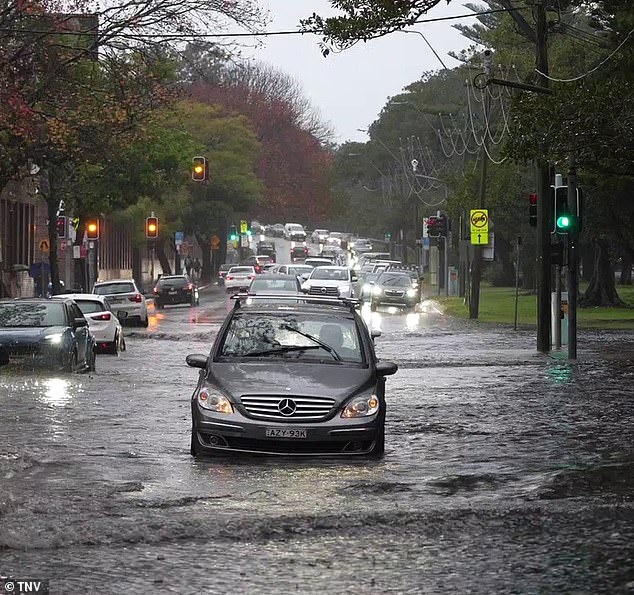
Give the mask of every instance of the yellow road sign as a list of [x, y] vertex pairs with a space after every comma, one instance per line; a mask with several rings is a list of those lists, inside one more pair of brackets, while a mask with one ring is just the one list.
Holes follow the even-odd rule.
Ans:
[[246, 220], [241, 220], [240, 223], [240, 233], [242, 234], [246, 234], [248, 230], [248, 224]]
[[217, 235], [213, 235], [211, 239], [211, 246], [213, 250], [219, 249], [221, 241], [219, 237]]
[[475, 232], [471, 231], [471, 244], [476, 245], [488, 245], [489, 239], [489, 234], [484, 232]]
[[41, 252], [46, 253], [48, 253], [50, 249], [49, 240], [47, 239], [42, 239], [39, 244], [39, 248]]
[[488, 234], [489, 228], [489, 221], [488, 210], [483, 209], [470, 210], [470, 228], [471, 234], [478, 233]]

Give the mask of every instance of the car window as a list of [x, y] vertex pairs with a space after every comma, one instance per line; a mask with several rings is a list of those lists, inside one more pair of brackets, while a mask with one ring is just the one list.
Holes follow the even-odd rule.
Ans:
[[348, 271], [343, 269], [334, 269], [326, 267], [319, 267], [314, 269], [311, 275], [310, 279], [323, 280], [348, 280]]
[[132, 282], [121, 282], [117, 283], [111, 283], [99, 285], [95, 285], [93, 292], [98, 295], [108, 295], [130, 293], [136, 292], [136, 288]]
[[397, 275], [386, 273], [382, 273], [378, 280], [378, 283], [385, 286], [406, 287], [411, 286], [411, 281], [409, 276], [401, 274]]
[[182, 277], [173, 277], [171, 278], [161, 278], [156, 286], [160, 287], [164, 287], [168, 286], [180, 288], [186, 286], [189, 282], [188, 280]]
[[21, 303], [0, 303], [0, 327], [41, 327], [62, 326], [66, 326], [66, 318], [63, 303], [34, 303], [25, 302]]
[[[329, 316], [308, 316], [297, 313], [271, 314], [243, 314], [237, 313], [232, 319], [223, 338], [220, 350], [220, 357], [248, 357], [250, 353], [256, 353], [269, 350], [278, 350], [279, 356], [286, 356], [290, 361], [311, 360], [336, 361], [317, 341], [300, 334], [307, 334], [328, 345], [336, 351], [341, 360], [361, 364], [364, 360], [359, 336], [354, 319], [336, 318]], [[298, 349], [283, 351], [285, 347], [295, 348], [308, 347], [305, 351]]]
[[294, 292], [298, 290], [297, 283], [293, 277], [290, 277], [286, 279], [254, 279], [251, 285], [251, 291], [255, 292], [274, 291], [289, 291]]
[[72, 303], [71, 305], [70, 303], [70, 312], [71, 316], [73, 319], [78, 318], [84, 318], [83, 314], [81, 310], [76, 303]]
[[96, 300], [75, 300], [76, 304], [84, 315], [92, 313], [105, 311], [105, 307], [100, 301]]
[[232, 274], [241, 273], [245, 273], [250, 274], [254, 273], [254, 271], [253, 267], [248, 266], [244, 266], [242, 267], [232, 267], [229, 271], [229, 273], [234, 273]]

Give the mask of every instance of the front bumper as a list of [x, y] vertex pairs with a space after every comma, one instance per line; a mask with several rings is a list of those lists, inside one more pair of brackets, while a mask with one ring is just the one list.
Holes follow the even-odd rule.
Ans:
[[[305, 422], [283, 423], [272, 421], [251, 419], [236, 410], [231, 415], [217, 414], [204, 410], [194, 401], [192, 405], [193, 430], [197, 435], [202, 452], [215, 453], [257, 454], [295, 456], [329, 456], [333, 455], [356, 456], [369, 454], [374, 447], [383, 423], [379, 413], [365, 418], [344, 419], [339, 416], [339, 412], [332, 418], [317, 422]], [[266, 429], [306, 430], [306, 438], [276, 438], [266, 436]]]

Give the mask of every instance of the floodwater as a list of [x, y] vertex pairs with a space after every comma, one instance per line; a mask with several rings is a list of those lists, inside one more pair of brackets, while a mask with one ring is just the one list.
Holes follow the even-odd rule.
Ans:
[[386, 454], [382, 460], [256, 458], [193, 460], [189, 454], [190, 421], [189, 401], [198, 373], [183, 361], [187, 353], [207, 353], [228, 306], [225, 298], [212, 293], [201, 296], [201, 307], [168, 308], [152, 315], [149, 329], [128, 329], [128, 350], [119, 357], [98, 356], [96, 374], [67, 376], [22, 370], [0, 369], [0, 576], [49, 579], [51, 593], [408, 593], [634, 593], [634, 333], [584, 332], [579, 336], [579, 361], [569, 364], [564, 353], [547, 356], [536, 353], [534, 331], [516, 331], [446, 318], [428, 301], [415, 313], [363, 311], [370, 324], [384, 333], [376, 341], [379, 357], [399, 363], [399, 372], [387, 380]]

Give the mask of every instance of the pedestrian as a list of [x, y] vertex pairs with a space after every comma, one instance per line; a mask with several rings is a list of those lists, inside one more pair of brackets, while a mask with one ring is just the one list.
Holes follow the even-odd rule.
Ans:
[[202, 266], [200, 260], [196, 258], [193, 264], [193, 268], [195, 275], [195, 277], [197, 281], [200, 279], [200, 275]]
[[185, 259], [184, 263], [187, 276], [191, 276], [191, 274], [193, 263], [191, 258], [188, 254]]

